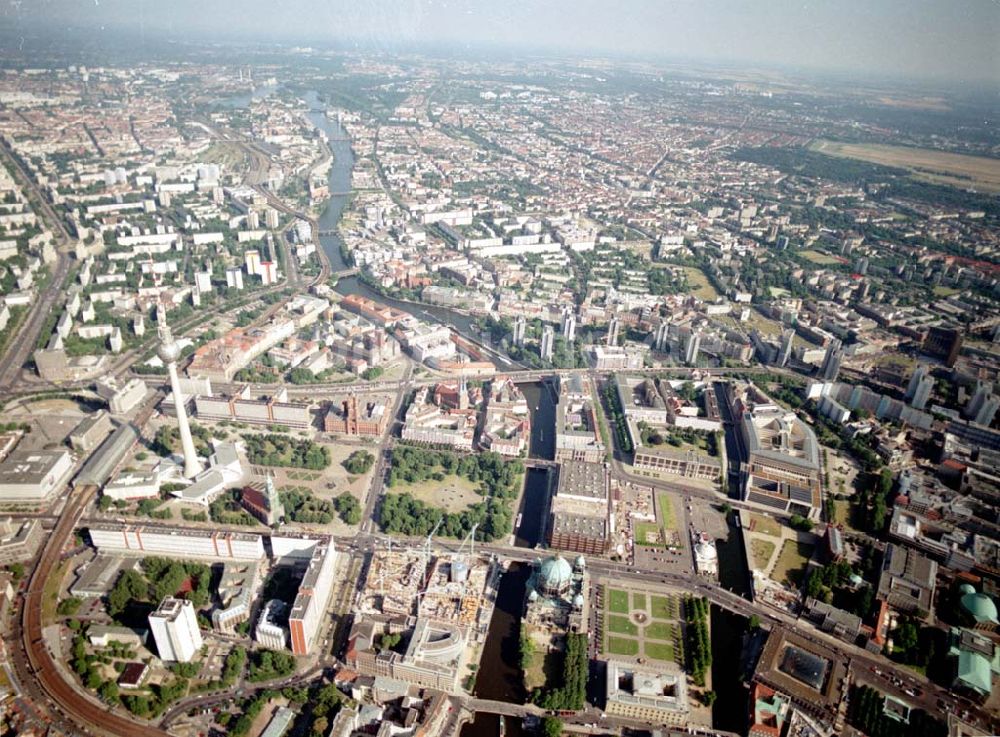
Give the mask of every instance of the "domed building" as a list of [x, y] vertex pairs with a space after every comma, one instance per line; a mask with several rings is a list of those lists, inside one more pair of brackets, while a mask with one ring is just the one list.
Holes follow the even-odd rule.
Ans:
[[959, 601], [962, 615], [971, 625], [978, 629], [995, 630], [1000, 623], [997, 606], [991, 597], [984, 593], [976, 592], [975, 588], [968, 584], [962, 584], [959, 588], [960, 597]]
[[567, 561], [560, 554], [546, 559], [539, 564], [536, 580], [536, 587], [540, 595], [546, 596], [551, 598], [564, 596], [573, 582], [573, 570]]
[[572, 565], [559, 554], [536, 560], [532, 565], [532, 571], [526, 585], [524, 619], [525, 625], [572, 632], [586, 631], [586, 615], [589, 580], [583, 556], [579, 556]]

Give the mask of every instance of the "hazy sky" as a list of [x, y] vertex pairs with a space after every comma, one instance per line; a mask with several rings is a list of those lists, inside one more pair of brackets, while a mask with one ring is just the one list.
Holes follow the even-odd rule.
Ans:
[[399, 43], [442, 41], [474, 45], [484, 42], [518, 48], [612, 52], [714, 61], [744, 61], [884, 75], [1000, 81], [1000, 0], [609, 0], [0, 0], [6, 17], [34, 27], [87, 26], [95, 29], [132, 28], [143, 35], [165, 30], [174, 36], [224, 34], [303, 43], [359, 41], [388, 49]]

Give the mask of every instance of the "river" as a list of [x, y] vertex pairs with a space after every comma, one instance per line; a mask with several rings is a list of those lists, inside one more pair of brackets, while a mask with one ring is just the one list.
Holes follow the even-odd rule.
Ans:
[[[525, 587], [531, 569], [526, 565], [512, 564], [501, 580], [495, 609], [482, 655], [475, 693], [482, 698], [523, 704], [526, 699], [518, 661], [519, 633]], [[320, 230], [335, 231], [348, 201], [347, 192], [351, 191], [351, 172], [355, 158], [350, 143], [341, 126], [325, 116], [325, 107], [314, 90], [303, 96], [310, 108], [309, 119], [328, 136], [328, 144], [335, 158], [327, 181], [331, 196], [318, 220]], [[437, 306], [417, 305], [382, 296], [355, 277], [339, 279], [335, 290], [342, 295], [358, 294], [409, 312], [422, 319], [448, 324], [461, 334], [477, 341], [489, 338], [472, 332], [473, 317]], [[546, 383], [522, 384], [532, 415], [531, 457], [552, 459], [554, 455], [554, 423], [555, 409], [552, 391]], [[532, 547], [542, 540], [549, 483], [549, 471], [541, 469], [529, 469], [521, 509], [524, 520], [518, 532], [518, 545]], [[501, 732], [501, 717], [479, 713], [474, 721], [463, 728], [462, 737], [498, 737]], [[349, 268], [343, 257], [342, 238], [337, 234], [320, 236], [320, 242], [334, 272]], [[252, 98], [271, 93], [274, 88], [231, 98], [227, 103], [233, 107], [246, 107]], [[522, 731], [520, 719], [506, 718], [504, 737], [521, 737]], [[501, 368], [514, 366], [513, 362], [499, 362]]]
[[[527, 700], [518, 660], [520, 629], [526, 583], [530, 573], [530, 565], [512, 563], [501, 579], [495, 608], [491, 620], [487, 639], [484, 646], [475, 687], [475, 695], [480, 698], [522, 704]], [[478, 713], [473, 722], [462, 728], [461, 737], [499, 737], [501, 730], [501, 717], [491, 714]], [[519, 737], [523, 734], [520, 719], [506, 718], [504, 737]]]

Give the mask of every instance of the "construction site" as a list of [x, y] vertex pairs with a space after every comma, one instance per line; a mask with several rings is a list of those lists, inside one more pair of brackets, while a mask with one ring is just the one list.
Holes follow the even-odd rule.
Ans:
[[397, 678], [412, 684], [454, 692], [461, 690], [476, 670], [495, 604], [498, 584], [502, 569], [496, 557], [476, 554], [472, 542], [473, 531], [458, 552], [434, 553], [429, 542], [418, 548], [389, 547], [372, 552], [364, 588], [357, 594], [355, 620], [351, 629], [345, 658], [351, 667], [367, 675]]

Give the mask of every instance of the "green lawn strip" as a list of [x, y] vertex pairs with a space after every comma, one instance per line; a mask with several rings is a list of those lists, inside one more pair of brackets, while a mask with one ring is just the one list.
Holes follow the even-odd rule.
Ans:
[[638, 627], [625, 616], [617, 616], [613, 615], [608, 618], [608, 623], [607, 628], [609, 632], [634, 636], [638, 636]]
[[629, 607], [628, 592], [617, 589], [606, 589], [606, 595], [607, 607], [612, 612], [620, 614], [629, 614]]
[[674, 649], [672, 643], [659, 643], [647, 641], [644, 644], [644, 653], [646, 657], [654, 660], [665, 661], [674, 661]]
[[639, 650], [639, 642], [635, 639], [619, 637], [608, 637], [607, 650], [611, 654], [627, 656], [634, 656], [638, 654]]

